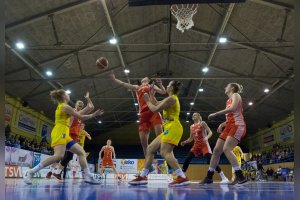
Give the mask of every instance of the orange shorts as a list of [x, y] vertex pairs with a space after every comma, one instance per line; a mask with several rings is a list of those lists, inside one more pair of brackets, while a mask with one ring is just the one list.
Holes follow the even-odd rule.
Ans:
[[207, 153], [212, 154], [212, 152], [209, 144], [207, 143], [202, 143], [194, 145], [193, 145], [192, 149], [190, 151], [196, 156], [194, 157], [198, 157], [200, 155], [205, 156]]
[[112, 159], [103, 159], [102, 162], [102, 166], [106, 167], [110, 167], [114, 166], [114, 163]]
[[140, 113], [139, 128], [139, 132], [148, 132], [155, 126], [159, 124], [162, 124], [162, 118], [160, 113], [153, 113], [152, 111], [148, 110], [147, 110]]
[[242, 138], [245, 137], [246, 133], [246, 125], [242, 125], [228, 124], [223, 131], [219, 137], [221, 139], [225, 141], [226, 141], [227, 137], [229, 136], [233, 137], [239, 141], [241, 141]]

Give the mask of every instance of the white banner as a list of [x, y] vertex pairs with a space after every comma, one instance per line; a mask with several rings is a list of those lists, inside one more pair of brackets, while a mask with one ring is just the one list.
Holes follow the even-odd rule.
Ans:
[[10, 164], [11, 156], [11, 147], [7, 146], [5, 146], [5, 164], [9, 165]]
[[19, 113], [18, 120], [18, 126], [20, 129], [30, 133], [36, 133], [36, 119], [30, 115], [26, 114], [25, 113], [20, 111]]
[[138, 168], [137, 166], [138, 160], [136, 159], [117, 159], [116, 168], [119, 173], [136, 173], [138, 172]]
[[10, 163], [12, 165], [25, 166], [30, 167], [32, 166], [34, 153], [33, 151], [29, 151], [12, 147], [10, 149], [11, 154]]

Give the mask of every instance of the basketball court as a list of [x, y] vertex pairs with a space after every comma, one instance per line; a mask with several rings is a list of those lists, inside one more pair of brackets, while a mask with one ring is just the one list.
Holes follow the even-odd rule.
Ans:
[[[294, 195], [294, 124], [294, 31], [294, 19], [295, 9], [293, 0], [98, 0], [68, 0], [36, 1], [6, 0], [6, 14], [5, 122], [6, 130], [5, 165], [5, 195], [7, 200], [48, 199], [72, 200], [99, 199], [121, 199], [125, 200], [140, 199], [180, 199], [212, 199], [291, 200]], [[98, 113], [84, 121], [84, 139], [75, 142], [84, 146], [88, 167], [80, 169], [79, 158], [74, 160], [74, 166], [67, 165], [67, 178], [59, 184], [52, 175], [59, 171], [39, 164], [54, 154], [50, 146], [55, 117], [56, 107], [48, 93], [63, 89], [63, 96], [73, 109], [78, 99], [93, 108], [89, 115], [99, 108]], [[200, 123], [203, 131], [203, 120], [211, 130], [213, 135], [201, 138], [210, 145], [206, 149], [210, 155], [220, 138], [224, 142], [231, 135], [243, 151], [240, 155], [243, 163], [233, 169], [224, 152], [217, 163], [230, 181], [233, 171], [249, 174], [252, 169], [261, 173], [259, 166], [274, 170], [274, 174], [280, 169], [277, 176], [272, 175], [268, 182], [264, 175], [247, 178], [248, 182], [234, 185], [220, 184], [220, 178], [214, 175], [212, 184], [199, 184], [209, 173], [216, 171], [216, 166], [211, 167], [205, 156], [198, 158], [193, 155], [193, 160], [186, 171], [181, 170], [191, 152], [192, 142], [181, 143], [192, 137], [193, 123]], [[143, 113], [142, 100], [151, 113], [163, 112], [157, 108], [168, 96], [174, 98], [179, 116], [177, 121], [170, 117], [160, 118], [160, 125], [167, 122], [173, 125], [178, 122], [183, 129], [181, 140], [165, 142], [174, 146], [174, 159], [181, 168], [173, 171], [164, 158], [166, 152], [159, 148], [151, 152], [146, 144], [155, 141], [157, 128], [151, 118], [146, 128], [142, 123]], [[236, 121], [232, 124], [244, 128], [223, 138], [219, 137], [228, 119], [228, 112], [222, 112], [232, 105], [227, 90], [231, 90], [241, 96], [235, 108], [240, 110], [229, 116]], [[169, 182], [175, 180], [174, 175], [190, 179], [191, 185], [170, 187]], [[132, 186], [130, 181], [149, 173], [148, 185]], [[113, 170], [105, 171], [105, 178], [99, 178], [101, 166], [114, 166], [119, 173], [113, 176]], [[153, 153], [154, 160], [148, 169], [144, 168], [145, 157], [149, 152]], [[93, 180], [98, 180], [99, 184], [86, 184], [84, 174], [91, 174]], [[34, 176], [32, 184], [23, 183], [28, 171]], [[160, 137], [168, 137], [169, 129], [159, 131]], [[148, 87], [139, 94], [144, 81]], [[199, 113], [199, 122], [194, 119], [194, 113]], [[158, 100], [152, 105], [152, 96]], [[52, 178], [46, 179], [49, 170]]]
[[126, 182], [118, 183], [112, 180], [107, 181], [100, 185], [88, 185], [79, 180], [77, 181], [67, 181], [62, 184], [58, 184], [54, 181], [37, 180], [32, 186], [25, 185], [21, 180], [15, 179], [6, 180], [6, 185], [5, 187], [7, 200], [24, 199], [55, 199], [68, 200], [97, 199], [122, 199], [126, 200], [137, 199], [157, 199], [168, 200], [177, 199], [181, 200], [188, 199], [194, 200], [200, 198], [204, 200], [217, 199], [222, 200], [253, 199], [275, 200], [288, 199], [293, 199], [294, 184], [292, 183], [265, 182], [261, 183], [249, 183], [243, 186], [235, 186], [221, 185], [217, 183], [205, 186], [200, 186], [196, 182], [187, 187], [173, 188], [169, 188], [167, 182], [151, 181], [148, 186], [140, 186], [138, 187], [128, 186]]

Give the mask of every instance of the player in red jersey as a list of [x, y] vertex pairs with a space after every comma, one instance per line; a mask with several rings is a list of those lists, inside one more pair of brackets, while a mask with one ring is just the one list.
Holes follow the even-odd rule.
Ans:
[[[66, 151], [64, 157], [60, 162], [55, 172], [55, 173], [48, 172], [47, 177], [48, 178], [52, 177], [50, 176], [52, 175], [59, 181], [61, 181], [62, 180], [61, 175], [62, 170], [67, 167], [68, 163], [73, 159], [73, 153], [69, 151]], [[72, 139], [77, 143], [78, 143], [78, 139], [83, 126], [81, 120], [73, 116], [71, 116], [70, 121], [70, 129], [69, 134]], [[88, 114], [93, 111], [94, 107], [94, 106], [90, 98], [89, 97], [89, 92], [87, 92], [85, 96], [87, 103], [86, 107], [84, 107], [84, 103], [83, 102], [79, 100], [76, 102], [74, 110], [77, 112], [79, 112], [81, 114]]]
[[120, 180], [120, 176], [119, 178], [118, 173], [114, 165], [113, 159], [112, 158], [116, 159], [116, 156], [115, 151], [113, 146], [111, 146], [111, 141], [109, 138], [107, 141], [107, 145], [106, 145], [102, 147], [100, 152], [99, 153], [99, 159], [101, 159], [102, 155], [102, 151], [104, 154], [102, 160], [100, 174], [101, 179], [104, 171], [104, 168], [107, 167], [112, 168], [115, 174], [116, 175], [117, 175], [119, 180]]
[[247, 182], [243, 174], [237, 158], [233, 152], [233, 148], [238, 145], [238, 144], [245, 135], [246, 133], [246, 124], [244, 120], [243, 113], [243, 106], [242, 99], [239, 93], [242, 93], [242, 86], [236, 83], [229, 83], [225, 88], [225, 93], [228, 97], [225, 109], [209, 115], [208, 118], [211, 119], [219, 115], [226, 114], [226, 120], [224, 123], [220, 124], [217, 131], [221, 133], [214, 149], [212, 157], [210, 162], [210, 166], [206, 178], [201, 182], [204, 184], [213, 183], [212, 179], [216, 166], [218, 165], [221, 154], [224, 152], [227, 158], [230, 162], [235, 171], [236, 179], [230, 184], [242, 184]]
[[[208, 126], [202, 119], [201, 115], [198, 113], [194, 113], [192, 117], [194, 124], [190, 126], [190, 137], [186, 140], [181, 142], [181, 146], [183, 146], [190, 142], [195, 141], [194, 142], [193, 146], [185, 159], [182, 170], [186, 172], [190, 163], [192, 159], [196, 157], [201, 156], [206, 158], [207, 163], [208, 165], [211, 159], [212, 153], [208, 140], [212, 135], [212, 132]], [[224, 174], [219, 166], [218, 167], [217, 165], [216, 170], [219, 174], [222, 180], [220, 183], [225, 184], [229, 183], [229, 181]]]
[[[146, 93], [151, 97], [151, 102], [156, 105], [157, 102], [153, 95], [156, 92], [162, 94], [166, 94], [166, 90], [162, 84], [161, 80], [157, 79], [156, 82], [157, 85], [153, 84], [149, 84], [151, 80], [147, 77], [143, 78], [141, 81], [141, 85], [134, 85], [127, 83], [124, 82], [117, 79], [116, 78], [113, 72], [112, 71], [110, 76], [113, 81], [122, 86], [128, 89], [135, 91], [136, 93], [139, 105], [139, 135], [144, 154], [145, 156], [148, 145], [148, 140], [151, 128], [154, 128], [155, 132], [157, 136], [163, 132], [162, 123], [162, 118], [159, 112], [155, 113], [150, 110], [147, 105], [143, 97], [143, 94]], [[151, 96], [150, 94], [151, 92], [152, 94]]]

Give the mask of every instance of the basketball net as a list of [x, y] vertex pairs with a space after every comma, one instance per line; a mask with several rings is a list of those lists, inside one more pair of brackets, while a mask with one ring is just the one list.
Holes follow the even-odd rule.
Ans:
[[191, 4], [193, 5], [187, 4], [183, 4], [179, 5], [172, 5], [170, 9], [173, 16], [177, 19], [177, 23], [176, 28], [180, 30], [183, 34], [184, 30], [187, 30], [194, 26], [194, 23], [192, 19], [193, 17], [197, 12], [198, 5], [196, 4]]

